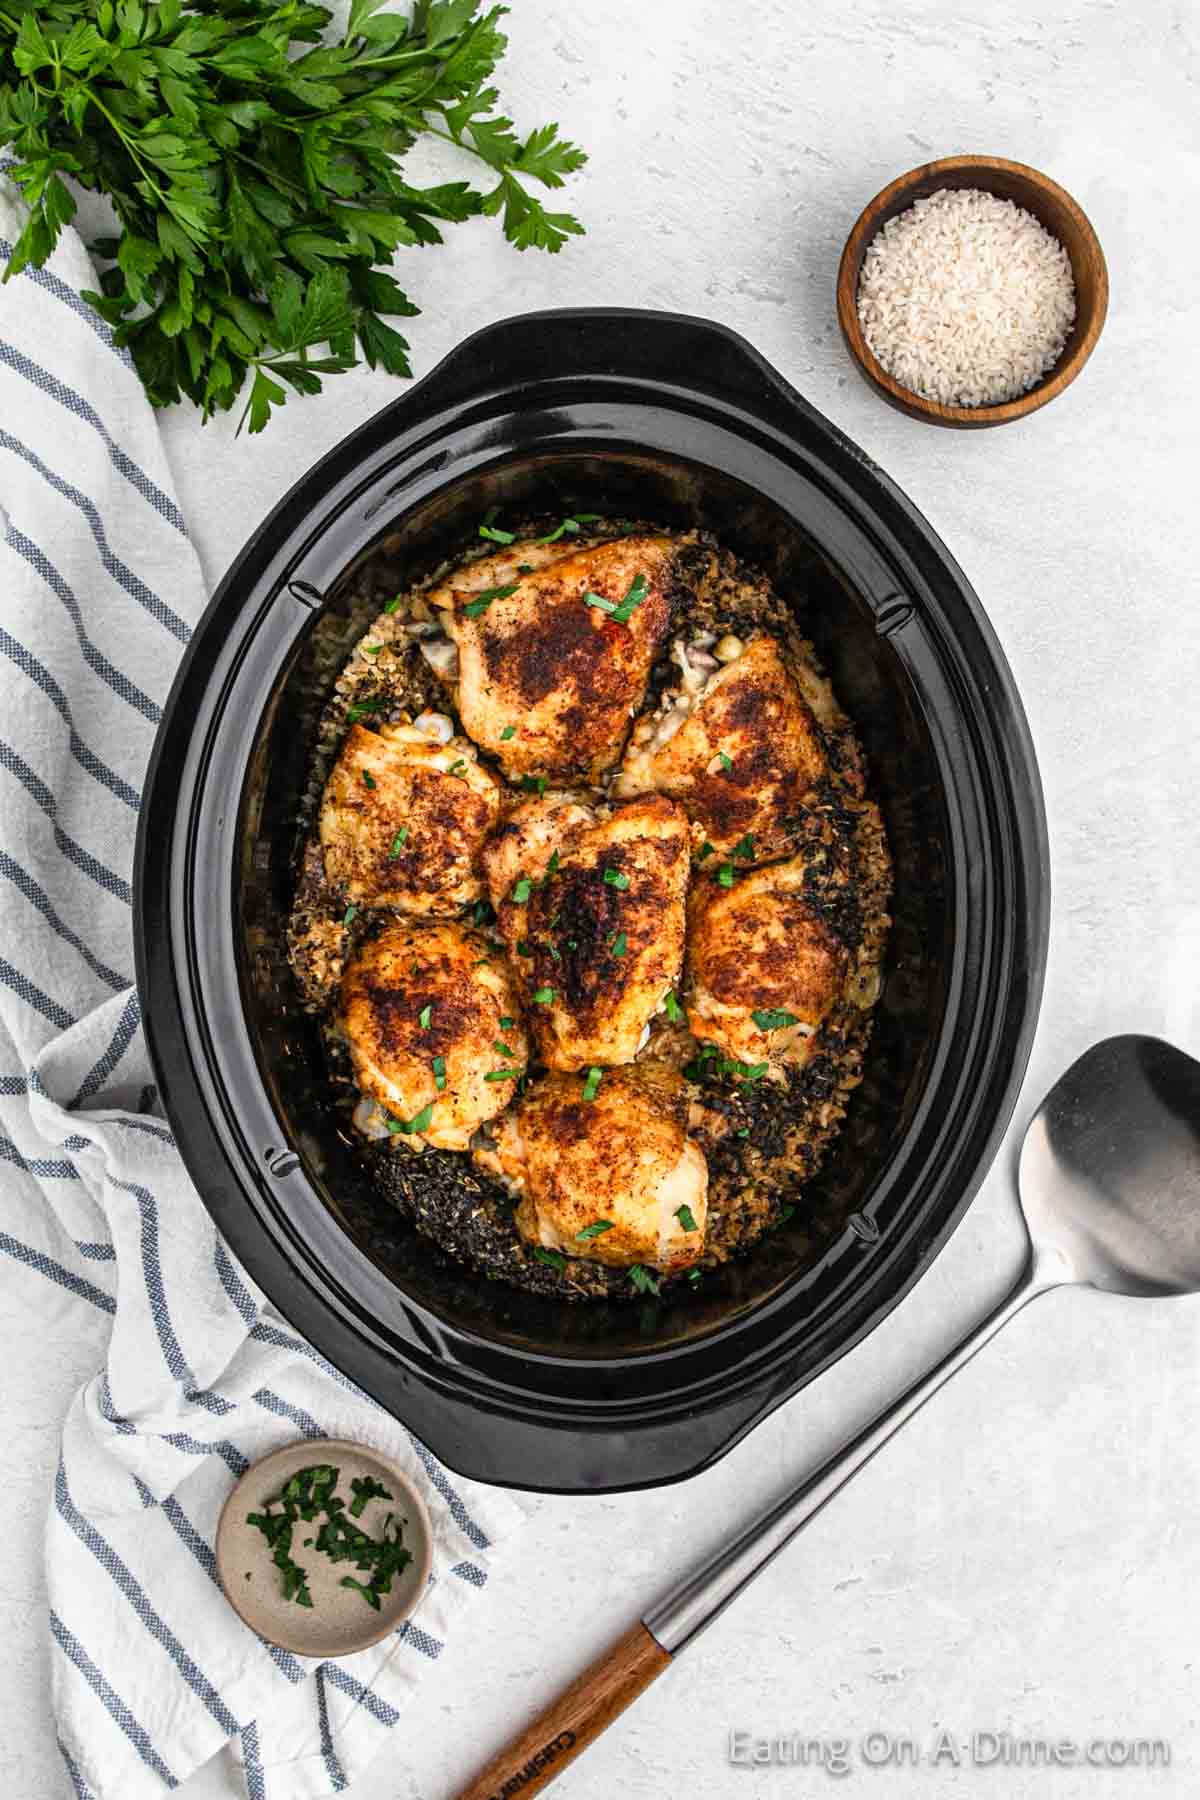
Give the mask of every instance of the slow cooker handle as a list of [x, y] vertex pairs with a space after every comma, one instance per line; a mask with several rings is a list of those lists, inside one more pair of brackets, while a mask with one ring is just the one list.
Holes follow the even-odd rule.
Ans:
[[409, 1366], [402, 1374], [402, 1391], [383, 1392], [379, 1385], [367, 1384], [376, 1399], [397, 1416], [453, 1471], [475, 1481], [542, 1492], [599, 1493], [663, 1485], [692, 1477], [720, 1458], [797, 1388], [793, 1372], [774, 1369], [768, 1379], [709, 1410], [610, 1426], [591, 1423], [572, 1429], [559, 1418], [551, 1423], [513, 1408], [509, 1398], [497, 1412]]
[[596, 307], [546, 310], [497, 321], [471, 335], [445, 357], [414, 390], [393, 404], [411, 420], [414, 401], [431, 414], [478, 403], [490, 392], [558, 381], [569, 384], [613, 378], [622, 381], [645, 381], [660, 393], [665, 383], [727, 405], [781, 428], [796, 429], [797, 413], [843, 442], [842, 435], [740, 335], [724, 325], [700, 317], [645, 309]]

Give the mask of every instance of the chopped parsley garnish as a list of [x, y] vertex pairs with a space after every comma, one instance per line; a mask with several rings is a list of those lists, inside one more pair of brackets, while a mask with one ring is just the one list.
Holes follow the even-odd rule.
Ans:
[[548, 1005], [552, 1003], [555, 997], [555, 990], [551, 985], [537, 989], [532, 996], [534, 1003]]
[[495, 912], [489, 901], [481, 899], [475, 903], [472, 913], [472, 923], [477, 926], [485, 925], [493, 923], [495, 919]]
[[383, 610], [385, 614], [392, 615], [398, 611], [402, 603], [403, 595], [398, 592], [392, 599], [388, 601]]
[[649, 583], [644, 575], [638, 573], [621, 602], [614, 602], [589, 589], [583, 596], [584, 604], [602, 611], [615, 623], [627, 624], [636, 608], [645, 600], [649, 592]]
[[564, 1271], [566, 1264], [565, 1259], [560, 1253], [536, 1245], [532, 1251], [535, 1258], [560, 1272]]
[[354, 703], [347, 708], [346, 717], [348, 723], [356, 723], [371, 713], [380, 709], [388, 704], [387, 695], [377, 694]]
[[578, 532], [583, 524], [593, 522], [601, 516], [594, 513], [580, 513], [564, 518], [555, 529], [542, 537], [534, 539], [532, 543], [540, 545], [555, 542], [568, 532]]
[[534, 572], [534, 565], [526, 563], [522, 563], [517, 566], [517, 573], [521, 575], [526, 575]]
[[343, 920], [344, 927], [348, 928], [352, 923], [357, 914], [358, 909], [356, 905], [352, 904], [347, 907]]
[[734, 858], [748, 859], [754, 857], [754, 834], [748, 833], [732, 848], [731, 855]]
[[430, 1102], [406, 1122], [393, 1117], [388, 1118], [387, 1127], [389, 1133], [406, 1135], [423, 1132], [431, 1123], [434, 1106], [434, 1102]]
[[360, 1517], [368, 1502], [373, 1498], [394, 1499], [392, 1493], [372, 1477], [352, 1477], [351, 1486], [354, 1497], [349, 1508], [350, 1515], [355, 1518]]
[[734, 871], [731, 863], [725, 863], [719, 868], [717, 877], [719, 885], [727, 889], [732, 888], [734, 881]]
[[752, 1064], [746, 1064], [730, 1059], [721, 1059], [716, 1066], [718, 1072], [748, 1083], [754, 1083], [767, 1074], [770, 1066], [767, 1062]]
[[510, 1079], [519, 1079], [522, 1071], [518, 1069], [503, 1069], [491, 1071], [485, 1074], [484, 1079], [488, 1082], [497, 1082]]
[[431, 1024], [432, 1004], [427, 1004], [420, 1012], [418, 1016], [418, 1021], [421, 1029], [427, 1030]]
[[733, 765], [732, 759], [725, 751], [720, 751], [718, 754], [719, 761], [723, 770], [728, 771], [732, 769]]
[[750, 1136], [750, 1127], [743, 1127], [737, 1131], [735, 1135], [739, 1138], [744, 1138]]
[[546, 776], [537, 776], [525, 775], [521, 777], [520, 786], [523, 791], [541, 795], [545, 793], [548, 783]]
[[650, 590], [647, 578], [639, 573], [634, 579], [622, 602], [610, 615], [614, 622], [627, 623], [635, 610], [644, 602]]
[[324, 1511], [325, 1517], [314, 1535], [303, 1538], [305, 1548], [312, 1547], [335, 1562], [351, 1560], [360, 1572], [369, 1573], [369, 1582], [342, 1581], [356, 1588], [376, 1611], [380, 1608], [380, 1597], [390, 1592], [393, 1578], [412, 1561], [411, 1553], [401, 1544], [402, 1526], [393, 1513], [388, 1513], [381, 1538], [376, 1539], [353, 1523], [372, 1498], [393, 1499], [392, 1493], [371, 1477], [353, 1477], [351, 1484], [354, 1496], [349, 1509], [335, 1491], [341, 1470], [328, 1464], [317, 1464], [297, 1471], [262, 1511], [248, 1513], [246, 1522], [263, 1533], [272, 1552], [272, 1560], [281, 1573], [283, 1599], [311, 1609], [313, 1603], [306, 1572], [291, 1556], [294, 1530], [299, 1521], [312, 1522]]
[[605, 868], [603, 878], [605, 883], [621, 891], [628, 889], [630, 882], [629, 876], [622, 871], [610, 868]]
[[700, 1268], [693, 1268], [688, 1273], [688, 1281], [694, 1284], [698, 1283], [702, 1278], [702, 1272]]
[[641, 1265], [635, 1264], [629, 1268], [629, 1277], [632, 1284], [638, 1292], [656, 1295], [660, 1293], [660, 1285], [658, 1279], [648, 1270]]
[[468, 618], [476, 618], [486, 611], [495, 600], [509, 597], [518, 590], [519, 583], [513, 583], [486, 589], [463, 607], [463, 615]]
[[560, 852], [556, 849], [552, 853], [546, 866], [546, 879], [557, 873], [560, 865]]
[[382, 648], [382, 645], [375, 644], [361, 646], [362, 654], [366, 656], [373, 657], [378, 656]]
[[577, 1240], [584, 1241], [591, 1240], [614, 1228], [614, 1222], [607, 1219], [598, 1219], [576, 1233]]
[[505, 1030], [510, 1029], [514, 1026], [516, 1021], [512, 1016], [506, 1015], [502, 1015], [499, 1021], [500, 1027]]
[[493, 522], [498, 515], [499, 508], [493, 507], [485, 516], [478, 529], [478, 533], [481, 538], [504, 545], [508, 545], [515, 541], [515, 533], [506, 532], [496, 527]]
[[372, 790], [376, 788], [376, 783], [375, 779], [368, 769], [362, 769], [361, 774], [362, 782], [367, 788]]
[[533, 882], [528, 878], [522, 877], [515, 884], [510, 895], [511, 903], [519, 905], [528, 901], [532, 892]]
[[401, 850], [407, 841], [408, 833], [408, 827], [402, 827], [394, 836], [389, 853], [389, 860], [394, 860], [398, 858]]
[[503, 729], [500, 735], [502, 741], [510, 741], [516, 734], [516, 727], [510, 724]]
[[463, 773], [466, 767], [466, 763], [464, 759], [457, 759], [449, 768], [448, 773], [452, 776], [457, 776], [462, 779], [467, 779]]
[[515, 1059], [516, 1052], [513, 1050], [501, 1040], [495, 1040], [492, 1047], [503, 1056], [511, 1059]]
[[[600, 1067], [593, 1066], [589, 1068], [582, 1092], [582, 1097], [584, 1101], [590, 1102], [594, 1100], [604, 1072]], [[607, 1229], [607, 1225], [597, 1228], [591, 1228], [588, 1234], [582, 1233], [578, 1235], [597, 1235], [597, 1229]]]
[[673, 989], [669, 989], [664, 1000], [664, 1006], [667, 1018], [672, 1023], [686, 1022], [686, 1014], [680, 1004]]
[[798, 1017], [785, 1009], [754, 1009], [751, 1016], [757, 1026], [764, 1031], [775, 1031], [800, 1022]]
[[675, 1214], [685, 1232], [697, 1232], [699, 1228], [689, 1205], [685, 1203], [675, 1210]]
[[516, 950], [518, 955], [524, 958], [533, 958], [534, 952], [527, 939], [520, 939], [516, 945]]
[[276, 1513], [271, 1510], [273, 1503], [269, 1501], [264, 1511], [248, 1513], [245, 1522], [263, 1532], [272, 1551], [272, 1560], [281, 1573], [283, 1598], [308, 1608], [313, 1604], [305, 1570], [291, 1558], [293, 1528], [297, 1514], [294, 1507], [288, 1507], [284, 1512]]
[[697, 861], [703, 861], [713, 854], [714, 854], [715, 848], [710, 842], [704, 842], [696, 853]]
[[611, 955], [616, 958], [623, 958], [626, 954], [628, 943], [627, 933], [620, 931], [615, 936], [610, 946]]
[[436, 1089], [441, 1092], [446, 1088], [445, 1056], [439, 1055], [433, 1058], [432, 1065]]

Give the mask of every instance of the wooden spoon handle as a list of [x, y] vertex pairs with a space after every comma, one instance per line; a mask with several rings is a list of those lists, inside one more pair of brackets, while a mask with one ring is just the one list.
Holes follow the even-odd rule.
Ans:
[[519, 1793], [523, 1799], [542, 1790], [662, 1673], [672, 1659], [640, 1620], [562, 1693], [459, 1792], [458, 1800], [504, 1800]]

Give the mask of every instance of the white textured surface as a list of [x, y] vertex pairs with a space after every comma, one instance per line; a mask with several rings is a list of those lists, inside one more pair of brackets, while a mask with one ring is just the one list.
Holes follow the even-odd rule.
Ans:
[[[705, 313], [735, 326], [899, 481], [943, 534], [983, 597], [1014, 665], [1038, 744], [1050, 812], [1055, 890], [1051, 961], [1042, 1025], [1014, 1133], [1057, 1072], [1094, 1037], [1129, 1027], [1161, 1032], [1200, 1054], [1200, 852], [1197, 848], [1200, 512], [1197, 505], [1200, 296], [1200, 25], [1192, 8], [1151, 0], [1136, 8], [1095, 0], [924, 0], [924, 4], [701, 0], [517, 0], [506, 89], [519, 121], [558, 116], [594, 159], [570, 193], [591, 234], [555, 259], [515, 256], [484, 221], [457, 230], [446, 250], [405, 261], [401, 277], [429, 311], [410, 332], [422, 370], [477, 324], [538, 305], [621, 302]], [[894, 1797], [1194, 1795], [1199, 1778], [1200, 1300], [1151, 1304], [1064, 1293], [1037, 1302], [810, 1529], [803, 1540], [561, 1784], [577, 1800], [687, 1792], [712, 1797], [820, 1791], [820, 1772], [731, 1770], [724, 1759], [728, 1728], [846, 1735], [1000, 1728], [1053, 1737], [1165, 1735], [1174, 1753], [1169, 1771], [853, 1770], [843, 1787]], [[1003, 1156], [954, 1240], [908, 1301], [871, 1338], [706, 1477], [676, 1490], [590, 1502], [548, 1499], [492, 1586], [487, 1635], [457, 1649], [431, 1677], [421, 1711], [354, 1800], [443, 1800], [533, 1707], [625, 1627], [675, 1570], [828, 1451], [997, 1297], [1019, 1258], [1008, 1157]], [[837, 337], [831, 296], [839, 247], [863, 202], [903, 167], [955, 150], [997, 153], [1034, 163], [1065, 183], [1089, 211], [1109, 258], [1113, 305], [1100, 347], [1076, 388], [1026, 424], [973, 435], [938, 432], [887, 411], [854, 376]], [[7, 1579], [0, 1625], [9, 1727], [0, 1759], [20, 1800], [65, 1800], [45, 1702], [46, 1657], [36, 1573], [42, 1512], [65, 1395], [94, 1361], [89, 1346], [33, 1343], [2, 1293], [10, 1433]], [[265, 510], [310, 461], [399, 390], [365, 371], [287, 413], [255, 441], [176, 413], [165, 428], [183, 505], [214, 580]], [[184, 1792], [193, 1800], [216, 1792], [203, 1773]]]

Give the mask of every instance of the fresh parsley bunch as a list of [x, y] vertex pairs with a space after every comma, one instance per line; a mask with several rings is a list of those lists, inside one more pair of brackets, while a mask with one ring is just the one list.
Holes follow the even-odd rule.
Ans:
[[[230, 409], [252, 377], [243, 418], [258, 432], [287, 394], [319, 392], [322, 376], [352, 368], [358, 359], [409, 376], [408, 343], [388, 320], [419, 312], [386, 269], [398, 247], [441, 243], [439, 224], [498, 213], [510, 243], [554, 252], [583, 227], [568, 213], [548, 212], [526, 183], [555, 189], [587, 159], [549, 123], [519, 138], [488, 81], [506, 48], [500, 5], [479, 13], [480, 0], [415, 0], [410, 16], [383, 10], [384, 0], [353, 0], [345, 36], [328, 42], [329, 10], [293, 0], [0, 0], [0, 144], [10, 142], [20, 160], [11, 171], [32, 211], [3, 276], [44, 263], [76, 205], [63, 176], [110, 197], [122, 230], [92, 246], [104, 263], [100, 293], [86, 296], [131, 352], [151, 401], [161, 407], [188, 396], [208, 415]], [[464, 181], [418, 189], [404, 179], [398, 161], [424, 133], [466, 149], [491, 172], [480, 189]]]

